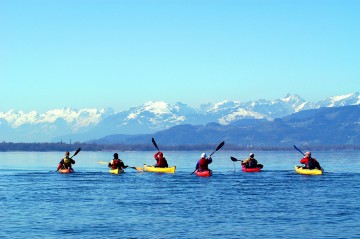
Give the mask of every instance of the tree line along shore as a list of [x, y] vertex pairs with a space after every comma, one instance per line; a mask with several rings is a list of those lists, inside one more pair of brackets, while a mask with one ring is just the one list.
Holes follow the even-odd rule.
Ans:
[[[38, 152], [61, 151], [73, 151], [80, 147], [85, 151], [114, 151], [112, 150], [121, 151], [154, 151], [154, 147], [150, 140], [149, 144], [134, 144], [130, 145], [124, 144], [93, 144], [76, 142], [71, 144], [63, 143], [22, 143], [4, 142], [0, 143], [0, 152], [17, 151], [33, 151]], [[269, 146], [247, 145], [243, 145], [225, 144], [223, 150], [231, 151], [232, 150], [252, 151], [256, 150], [265, 151], [287, 151], [294, 150], [293, 145], [283, 146]], [[188, 151], [211, 150], [217, 146], [217, 142], [213, 144], [205, 144], [183, 145], [176, 145], [170, 146], [162, 145], [161, 147], [162, 151]], [[306, 145], [296, 144], [300, 147], [305, 148], [308, 150], [316, 150], [321, 151], [326, 150], [330, 151], [337, 150], [360, 150], [360, 145]]]

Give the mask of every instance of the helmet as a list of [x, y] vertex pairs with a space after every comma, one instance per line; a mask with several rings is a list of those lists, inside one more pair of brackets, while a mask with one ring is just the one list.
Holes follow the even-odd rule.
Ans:
[[252, 157], [250, 158], [254, 157], [254, 153], [250, 153], [249, 157]]
[[207, 157], [206, 153], [202, 153], [201, 156], [201, 158], [206, 158]]
[[114, 153], [114, 158], [117, 159], [118, 159], [118, 153]]

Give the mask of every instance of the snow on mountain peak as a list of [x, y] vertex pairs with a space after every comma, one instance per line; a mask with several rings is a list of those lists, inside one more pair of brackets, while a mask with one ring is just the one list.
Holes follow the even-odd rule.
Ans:
[[299, 96], [295, 94], [287, 94], [284, 98], [280, 98], [280, 100], [286, 103], [298, 102], [301, 101], [299, 102], [303, 102], [306, 100], [304, 100]]
[[357, 92], [349, 94], [339, 96], [329, 97], [322, 101], [318, 102], [318, 107], [336, 107], [350, 105], [355, 105], [360, 104], [360, 94]]
[[157, 115], [166, 114], [167, 114], [171, 113], [170, 106], [166, 102], [160, 101], [149, 101], [144, 104], [144, 110], [151, 112]]
[[73, 133], [86, 133], [95, 139], [98, 135], [119, 133], [124, 134], [128, 133], [135, 134], [147, 132], [154, 132], [184, 123], [191, 124], [206, 124], [210, 122], [217, 122], [225, 125], [238, 120], [245, 119], [266, 119], [270, 120], [283, 117], [302, 110], [323, 107], [331, 107], [360, 104], [360, 97], [359, 93], [353, 93], [340, 96], [331, 97], [316, 103], [307, 102], [297, 95], [289, 94], [282, 98], [275, 100], [269, 100], [261, 99], [254, 101], [245, 102], [225, 100], [221, 102], [202, 104], [198, 110], [192, 108], [181, 102], [171, 105], [163, 101], [149, 101], [140, 106], [131, 108], [124, 111], [115, 113], [111, 108], [99, 109], [90, 108], [77, 110], [69, 108], [53, 109], [43, 113], [39, 113], [35, 111], [27, 112], [10, 110], [7, 112], [0, 112], [0, 122], [2, 129], [7, 129], [1, 132], [4, 140], [18, 139], [22, 140], [26, 136], [28, 140], [48, 139], [61, 135]]
[[227, 110], [231, 108], [235, 108], [239, 106], [240, 104], [240, 102], [239, 101], [235, 101], [226, 100], [213, 104], [211, 108], [206, 111], [209, 112], [213, 112], [211, 113]]
[[178, 103], [173, 107], [167, 103], [162, 101], [147, 101], [144, 105], [137, 107], [132, 108], [126, 112], [127, 116], [122, 119], [118, 120], [121, 121], [121, 125], [126, 125], [130, 122], [136, 121], [140, 124], [146, 124], [146, 122], [150, 122], [151, 128], [156, 127], [160, 127], [167, 123], [176, 123], [174, 124], [180, 123], [186, 120], [186, 116], [179, 114], [182, 110], [182, 108], [185, 104]]
[[24, 113], [23, 111], [18, 111], [16, 112], [12, 110], [9, 111], [5, 113], [1, 112], [0, 113], [0, 118], [2, 118], [6, 120], [13, 128], [16, 128], [26, 123], [30, 123], [31, 124], [35, 123], [38, 116], [37, 112], [36, 111], [32, 111], [28, 113]]
[[265, 116], [261, 114], [256, 112], [248, 111], [242, 108], [238, 108], [237, 111], [235, 111], [225, 116], [220, 118], [219, 121], [220, 124], [226, 125], [234, 121], [241, 119], [251, 118], [252, 119], [263, 119], [267, 118]]
[[58, 119], [62, 119], [75, 131], [82, 127], [86, 127], [90, 125], [99, 123], [100, 121], [106, 113], [106, 110], [88, 109], [82, 109], [77, 111], [70, 108], [64, 108], [60, 109], [53, 109], [41, 114], [35, 111], [32, 111], [28, 113], [24, 113], [23, 111], [15, 111], [11, 110], [5, 113], [0, 112], [0, 119], [2, 118], [6, 120], [13, 128], [17, 128], [23, 125], [28, 124], [32, 125], [37, 124], [54, 124]]

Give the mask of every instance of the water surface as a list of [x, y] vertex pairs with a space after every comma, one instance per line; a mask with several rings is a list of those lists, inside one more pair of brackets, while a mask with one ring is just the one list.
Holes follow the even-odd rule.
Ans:
[[[356, 151], [328, 152], [313, 152], [313, 156], [318, 159], [325, 170], [324, 176], [307, 176], [295, 174], [294, 169], [302, 155], [297, 152], [284, 152], [264, 151], [254, 152], [257, 160], [265, 166], [261, 173], [242, 173], [239, 165], [231, 162], [230, 155], [240, 159], [245, 159], [249, 152], [219, 151], [214, 154], [212, 167], [214, 174], [209, 178], [198, 178], [192, 173], [197, 160], [202, 152], [164, 152], [170, 165], [177, 165], [176, 174], [140, 173], [129, 167], [123, 175], [110, 175], [105, 165], [98, 164], [97, 160], [110, 161], [114, 152], [81, 152], [74, 157], [76, 173], [67, 175], [56, 173], [56, 167], [64, 153], [56, 152], [37, 153], [33, 152], [0, 152], [0, 238], [139, 238], [331, 238], [360, 238], [359, 194], [360, 190], [360, 153]], [[117, 152], [128, 166], [140, 166], [144, 163], [154, 165], [153, 152]]]

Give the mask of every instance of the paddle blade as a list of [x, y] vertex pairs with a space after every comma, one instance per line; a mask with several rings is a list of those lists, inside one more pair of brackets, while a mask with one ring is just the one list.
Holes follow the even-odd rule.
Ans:
[[78, 148], [72, 157], [76, 156], [81, 150], [81, 148]]
[[224, 141], [220, 143], [214, 152], [213, 152], [209, 155], [211, 156], [217, 151], [222, 148], [225, 143]]
[[104, 161], [96, 161], [100, 164], [104, 164], [108, 165], [108, 163]]
[[158, 151], [160, 151], [154, 138], [152, 138], [152, 142], [155, 147], [156, 147]]
[[230, 157], [232, 161], [237, 162], [235, 161], [240, 161], [238, 159], [234, 157]]
[[220, 143], [216, 150], [217, 151], [222, 148], [225, 143], [224, 141]]
[[131, 167], [137, 170], [138, 171], [143, 172], [145, 170], [141, 167]]

